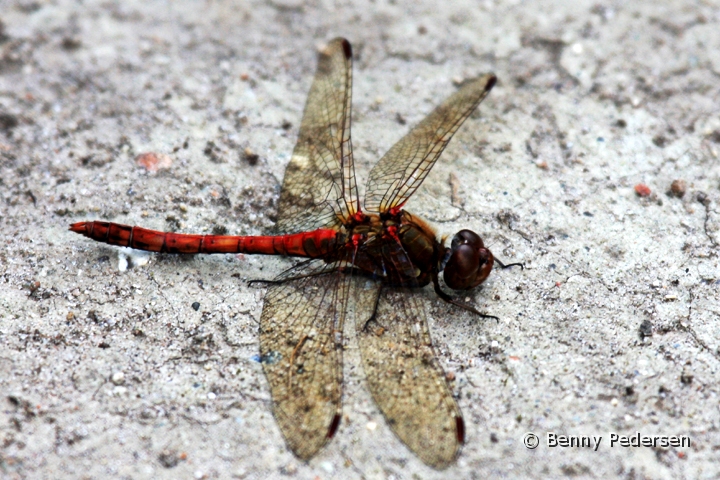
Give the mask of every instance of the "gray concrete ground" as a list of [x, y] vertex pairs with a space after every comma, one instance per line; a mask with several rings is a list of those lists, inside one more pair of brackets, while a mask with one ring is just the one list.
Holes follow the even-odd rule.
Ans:
[[[720, 9], [716, 2], [494, 2], [304, 2], [297, 0], [172, 2], [0, 1], [0, 399], [0, 478], [554, 478], [717, 478], [720, 473], [718, 249], [720, 178]], [[456, 464], [440, 473], [424, 465], [395, 438], [366, 391], [355, 344], [347, 342], [343, 422], [335, 438], [308, 464], [289, 453], [272, 416], [268, 388], [257, 355], [257, 329], [265, 289], [246, 285], [246, 279], [270, 277], [287, 266], [286, 260], [243, 256], [139, 256], [68, 233], [68, 223], [95, 218], [185, 232], [262, 233], [272, 227], [279, 186], [293, 146], [320, 44], [340, 34], [356, 48], [353, 137], [359, 178], [411, 126], [454, 90], [456, 81], [494, 70], [500, 83], [458, 134], [408, 209], [431, 220], [443, 235], [468, 227], [482, 234], [499, 259], [526, 262], [526, 270], [498, 271], [470, 298], [501, 321], [481, 321], [438, 300], [428, 288], [426, 301], [433, 337], [467, 423], [467, 443]], [[690, 447], [626, 447], [608, 444], [612, 433], [689, 437]], [[599, 449], [550, 447], [547, 434], [603, 436]], [[170, 167], [151, 174], [133, 159], [146, 151], [170, 156]], [[522, 442], [529, 431], [539, 436], [540, 446], [530, 451]], [[636, 194], [640, 184], [649, 187], [649, 197]]]

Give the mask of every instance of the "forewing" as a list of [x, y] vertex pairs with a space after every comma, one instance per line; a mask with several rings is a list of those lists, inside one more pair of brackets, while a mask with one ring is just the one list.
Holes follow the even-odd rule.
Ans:
[[353, 162], [350, 129], [351, 116], [352, 56], [350, 44], [344, 39], [339, 38], [332, 41], [319, 53], [318, 66], [307, 100], [296, 145], [290, 162], [287, 166], [279, 202], [277, 227], [284, 233], [293, 233], [336, 225], [356, 212], [358, 207], [358, 197]]
[[332, 437], [339, 424], [341, 411], [342, 364], [342, 332], [347, 306], [351, 276], [340, 273], [335, 263], [327, 264], [320, 260], [310, 260], [283, 274], [270, 286], [266, 295], [260, 325], [260, 343], [261, 359], [271, 390], [274, 414], [289, 447], [300, 459], [309, 459]]
[[488, 93], [495, 84], [496, 78], [493, 74], [487, 74], [464, 85], [426, 117], [388, 151], [372, 169], [369, 176], [365, 197], [365, 210], [372, 212], [385, 212], [391, 208], [403, 205], [421, 184], [456, 131]]
[[[464, 440], [464, 422], [447, 384], [443, 370], [435, 356], [423, 307], [421, 290], [383, 286], [376, 280], [366, 279], [359, 294], [355, 296], [355, 319], [358, 340], [368, 387], [377, 405], [398, 437], [426, 464], [439, 469], [447, 467], [454, 461]], [[385, 269], [405, 270], [406, 257], [400, 245], [388, 243], [384, 245], [386, 262]]]

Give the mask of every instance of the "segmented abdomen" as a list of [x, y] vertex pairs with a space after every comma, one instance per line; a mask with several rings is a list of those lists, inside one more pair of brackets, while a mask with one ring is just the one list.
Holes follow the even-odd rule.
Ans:
[[182, 234], [157, 231], [140, 227], [100, 221], [80, 222], [71, 225], [70, 230], [100, 242], [153, 252], [172, 253], [237, 253], [283, 255], [315, 258], [322, 257], [332, 250], [335, 245], [337, 231], [329, 229], [322, 229], [294, 234], [274, 236], [231, 236]]

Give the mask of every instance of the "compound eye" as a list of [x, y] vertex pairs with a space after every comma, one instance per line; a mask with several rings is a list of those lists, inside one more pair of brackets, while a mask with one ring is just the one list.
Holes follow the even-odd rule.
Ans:
[[464, 290], [473, 288], [481, 283], [488, 277], [493, 265], [493, 257], [491, 251], [485, 248], [481, 238], [474, 232], [467, 230], [463, 230], [457, 233], [451, 243], [450, 255], [444, 268], [443, 276], [446, 284], [451, 288], [457, 290]]
[[458, 232], [453, 238], [451, 243], [451, 247], [454, 251], [460, 244], [466, 244], [476, 249], [479, 249], [484, 247], [481, 237], [474, 232], [466, 229], [465, 229]]

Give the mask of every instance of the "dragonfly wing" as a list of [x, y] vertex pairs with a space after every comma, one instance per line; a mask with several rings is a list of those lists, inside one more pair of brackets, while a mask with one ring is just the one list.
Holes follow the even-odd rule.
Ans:
[[290, 449], [301, 459], [309, 459], [333, 436], [339, 424], [341, 411], [342, 361], [342, 332], [348, 301], [351, 277], [340, 272], [337, 264], [311, 259], [281, 275], [269, 288], [266, 296], [260, 324], [260, 343], [261, 359], [271, 390], [275, 417]]
[[[454, 461], [464, 440], [464, 423], [458, 407], [447, 384], [443, 370], [435, 356], [430, 337], [424, 310], [419, 300], [420, 292], [384, 286], [380, 292], [374, 321], [356, 321], [357, 333], [367, 383], [375, 401], [395, 433], [422, 461], [431, 466], [440, 469], [447, 467]], [[373, 313], [371, 307], [364, 312]]]
[[497, 78], [494, 75], [488, 74], [471, 81], [463, 86], [426, 117], [388, 151], [371, 170], [367, 185], [364, 208], [371, 212], [385, 212], [391, 208], [403, 205], [421, 184], [456, 131], [493, 87]]
[[[445, 468], [455, 459], [464, 440], [464, 426], [463, 419], [445, 379], [444, 373], [435, 355], [421, 298], [421, 290], [417, 288], [396, 288], [369, 278], [361, 287], [357, 295], [353, 295], [357, 336], [368, 386], [373, 398], [397, 436], [426, 463], [436, 468]], [[373, 257], [383, 264], [378, 269], [394, 277], [401, 273], [405, 278], [413, 278], [414, 268], [400, 242], [384, 242], [377, 245]]]
[[339, 38], [332, 41], [319, 53], [318, 66], [307, 100], [297, 142], [290, 162], [287, 166], [279, 202], [277, 227], [284, 233], [293, 233], [336, 225], [356, 212], [358, 208], [358, 196], [353, 161], [350, 131], [352, 76], [352, 54], [350, 45], [347, 40]]

